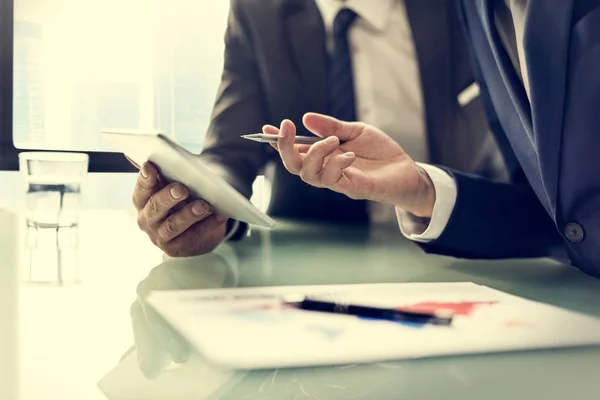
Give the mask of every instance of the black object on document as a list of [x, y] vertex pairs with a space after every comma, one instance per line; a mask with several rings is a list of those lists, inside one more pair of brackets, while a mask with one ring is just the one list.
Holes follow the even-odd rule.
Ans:
[[420, 324], [429, 324], [447, 326], [452, 325], [452, 314], [438, 311], [434, 312], [425, 312], [387, 308], [382, 308], [324, 301], [305, 297], [301, 299], [285, 301], [286, 304], [302, 310], [339, 314], [351, 315], [363, 318]]

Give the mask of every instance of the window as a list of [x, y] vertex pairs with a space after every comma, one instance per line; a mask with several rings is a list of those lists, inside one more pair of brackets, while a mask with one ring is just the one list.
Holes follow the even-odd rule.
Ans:
[[192, 152], [199, 152], [202, 147], [222, 69], [223, 39], [230, 2], [222, 0], [0, 0], [0, 100], [0, 169], [18, 169], [17, 152], [27, 149], [85, 151], [90, 154], [90, 171], [114, 172], [132, 170], [128, 164], [99, 134], [102, 128], [158, 129], [169, 133]]

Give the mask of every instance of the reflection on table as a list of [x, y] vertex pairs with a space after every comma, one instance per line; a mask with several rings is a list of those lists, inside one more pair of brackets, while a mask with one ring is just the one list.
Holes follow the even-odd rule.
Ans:
[[[267, 286], [378, 282], [426, 282], [472, 281], [524, 297], [600, 316], [600, 283], [580, 273], [574, 268], [551, 260], [465, 261], [426, 255], [390, 228], [332, 227], [283, 223], [275, 232], [256, 231], [245, 241], [220, 247], [213, 254], [185, 259], [169, 259], [154, 268], [138, 287], [137, 300], [131, 310], [139, 369], [146, 377], [139, 378], [146, 390], [175, 394], [182, 398], [257, 399], [326, 399], [349, 398], [379, 399], [414, 398], [491, 398], [590, 398], [600, 386], [594, 378], [600, 359], [600, 349], [570, 349], [401, 361], [362, 365], [246, 371], [225, 371], [203, 359], [193, 348], [143, 301], [151, 290], [181, 290], [239, 286]], [[204, 382], [201, 391], [196, 385]]]
[[[96, 385], [111, 378], [111, 399], [149, 400], [154, 399], [386, 399], [503, 399], [510, 398], [581, 399], [596, 398], [600, 388], [597, 372], [600, 364], [600, 349], [594, 348], [424, 359], [365, 365], [250, 371], [223, 371], [207, 363], [172, 329], [145, 305], [143, 300], [148, 291], [225, 287], [392, 282], [455, 282], [470, 281], [530, 299], [600, 316], [600, 282], [581, 273], [573, 267], [545, 259], [526, 260], [468, 261], [424, 254], [417, 246], [403, 239], [394, 227], [325, 226], [281, 221], [273, 232], [253, 230], [242, 242], [224, 245], [207, 256], [182, 259], [166, 259], [137, 228], [134, 213], [129, 211], [81, 213], [79, 267], [83, 273], [81, 284], [63, 287], [44, 287], [22, 283], [19, 287], [19, 351], [17, 355], [21, 375], [20, 400], [72, 398], [99, 400], [107, 398]], [[16, 224], [0, 226], [2, 250], [24, 244], [24, 231]], [[1, 251], [0, 266], [17, 271], [22, 265]], [[1, 327], [14, 325], [2, 308]], [[117, 375], [109, 373], [117, 367]]]

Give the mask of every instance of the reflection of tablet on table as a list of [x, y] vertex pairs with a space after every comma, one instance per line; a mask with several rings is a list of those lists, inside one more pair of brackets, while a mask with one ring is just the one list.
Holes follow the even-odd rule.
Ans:
[[174, 140], [159, 132], [144, 132], [121, 130], [102, 130], [103, 136], [122, 151], [126, 156], [140, 166], [148, 160], [158, 167], [162, 176], [169, 181], [177, 181], [187, 186], [194, 197], [203, 199], [213, 206], [219, 212], [229, 217], [258, 227], [273, 228], [276, 224], [271, 218], [257, 208], [247, 199], [212, 170], [196, 156], [177, 144]]
[[239, 371], [225, 370], [212, 365], [194, 353], [186, 364], [170, 364], [163, 373], [153, 380], [149, 380], [140, 372], [137, 362], [137, 352], [133, 350], [124, 356], [117, 366], [98, 381], [98, 387], [109, 400], [163, 400], [167, 399], [184, 400], [221, 399], [239, 384], [246, 375], [246, 371]]

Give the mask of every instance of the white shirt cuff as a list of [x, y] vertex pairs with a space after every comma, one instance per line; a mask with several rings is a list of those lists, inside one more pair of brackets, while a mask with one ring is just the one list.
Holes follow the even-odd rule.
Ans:
[[436, 194], [436, 199], [433, 210], [431, 219], [419, 218], [397, 207], [396, 212], [398, 219], [400, 230], [404, 236], [411, 240], [419, 242], [428, 242], [438, 239], [444, 230], [448, 222], [453, 211], [457, 196], [457, 190], [456, 183], [452, 177], [440, 168], [431, 165], [420, 163], [416, 163], [424, 169], [429, 176], [434, 186]]

